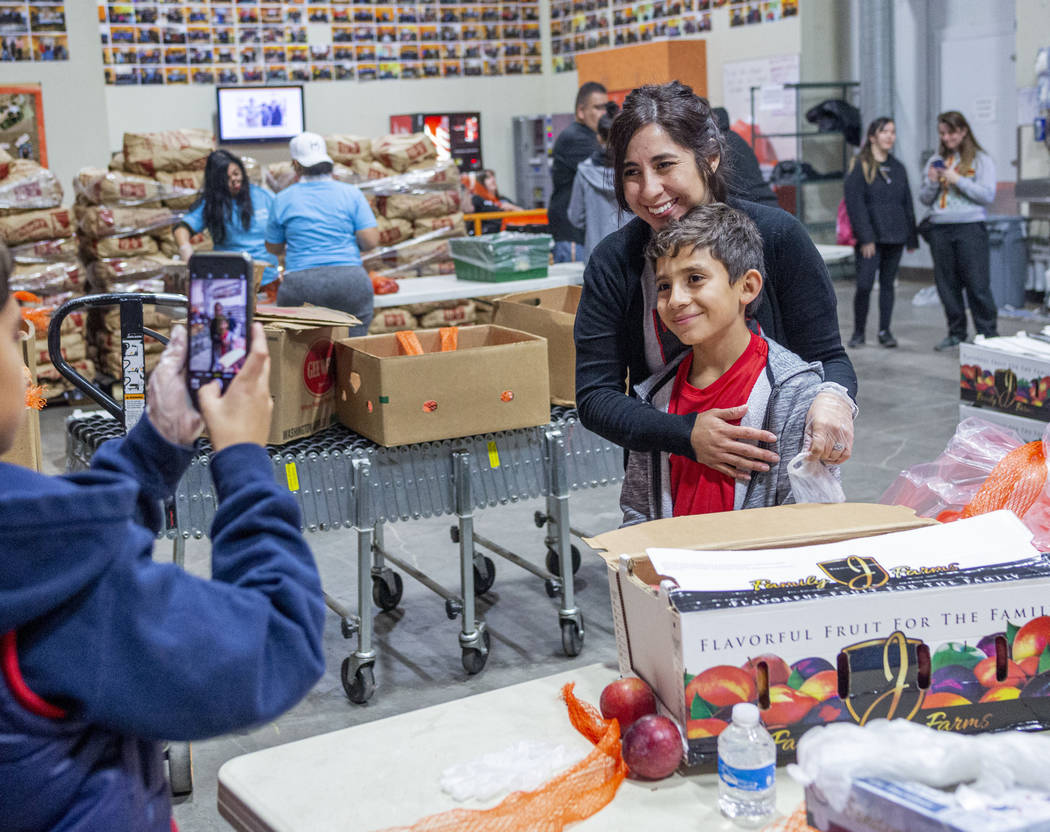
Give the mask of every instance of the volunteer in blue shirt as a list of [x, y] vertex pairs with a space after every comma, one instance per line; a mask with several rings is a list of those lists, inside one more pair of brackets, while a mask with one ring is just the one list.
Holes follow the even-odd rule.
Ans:
[[269, 191], [248, 183], [245, 169], [241, 159], [224, 150], [217, 150], [210, 154], [206, 162], [204, 185], [199, 198], [174, 231], [181, 257], [186, 261], [194, 251], [189, 238], [207, 228], [217, 251], [247, 252], [254, 260], [270, 264], [263, 273], [262, 286], [267, 287], [277, 280], [277, 258], [266, 250], [265, 232], [274, 197]]
[[324, 139], [315, 133], [303, 133], [290, 140], [290, 153], [300, 181], [276, 194], [266, 231], [266, 247], [272, 254], [285, 257], [285, 274], [276, 299], [281, 306], [295, 306], [307, 303], [347, 312], [357, 317], [362, 325], [350, 328], [350, 335], [365, 335], [373, 314], [373, 291], [370, 278], [362, 263], [361, 252], [375, 247], [379, 241], [376, 219], [362, 192], [355, 186], [332, 180], [333, 163], [327, 152]]

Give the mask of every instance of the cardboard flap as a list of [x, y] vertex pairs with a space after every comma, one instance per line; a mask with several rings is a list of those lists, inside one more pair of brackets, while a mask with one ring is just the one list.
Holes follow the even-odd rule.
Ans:
[[907, 507], [859, 503], [797, 504], [656, 520], [604, 533], [583, 540], [614, 567], [622, 554], [639, 554], [653, 546], [699, 550], [712, 549], [756, 549], [811, 544], [904, 530], [934, 524], [935, 520], [916, 516], [914, 510]]
[[299, 307], [281, 307], [270, 305], [258, 305], [255, 311], [255, 318], [265, 324], [283, 325], [287, 324], [304, 328], [309, 328], [323, 326], [355, 326], [361, 323], [359, 319], [349, 313], [322, 307], [307, 305]]

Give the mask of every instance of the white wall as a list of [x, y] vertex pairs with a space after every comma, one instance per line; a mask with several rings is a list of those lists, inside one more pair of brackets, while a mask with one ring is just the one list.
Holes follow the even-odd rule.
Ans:
[[104, 92], [104, 77], [95, 3], [80, 1], [65, 3], [70, 60], [57, 62], [0, 63], [0, 84], [41, 83], [43, 92], [44, 120], [49, 165], [65, 189], [67, 204], [72, 202], [71, 183], [76, 170], [88, 165], [104, 165], [108, 158], [109, 141], [105, 131], [106, 103]]

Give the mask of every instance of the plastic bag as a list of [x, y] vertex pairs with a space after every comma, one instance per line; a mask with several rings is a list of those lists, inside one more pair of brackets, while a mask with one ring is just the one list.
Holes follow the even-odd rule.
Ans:
[[788, 765], [789, 775], [804, 786], [814, 785], [822, 792], [832, 807], [839, 811], [845, 807], [853, 780], [862, 777], [882, 777], [892, 780], [916, 781], [936, 788], [946, 788], [967, 782], [978, 792], [995, 795], [1016, 786], [1047, 791], [1048, 783], [1045, 772], [1050, 765], [1050, 737], [1031, 733], [1009, 732], [968, 735], [936, 730], [904, 719], [876, 719], [863, 726], [841, 723], [809, 729], [799, 740], [796, 764]]
[[836, 220], [836, 242], [840, 245], [855, 246], [857, 241], [852, 228], [847, 209], [844, 197], [838, 205]]
[[801, 452], [792, 459], [787, 467], [792, 493], [796, 503], [836, 503], [845, 502], [845, 496], [841, 484], [838, 466], [827, 466], [819, 460], [811, 458], [807, 452]]
[[441, 774], [440, 783], [442, 789], [458, 801], [473, 799], [485, 801], [512, 791], [536, 789], [550, 777], [582, 759], [582, 754], [574, 753], [564, 746], [533, 740], [523, 740], [501, 751], [488, 753], [478, 758], [446, 768]]

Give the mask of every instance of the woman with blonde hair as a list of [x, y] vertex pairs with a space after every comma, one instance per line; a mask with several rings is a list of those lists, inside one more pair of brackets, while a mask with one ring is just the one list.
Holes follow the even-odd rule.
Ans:
[[966, 305], [970, 310], [976, 331], [983, 336], [997, 336], [997, 310], [990, 288], [989, 243], [985, 220], [987, 216], [986, 207], [994, 201], [996, 190], [996, 171], [994, 162], [978, 143], [965, 117], [957, 111], [947, 111], [938, 116], [939, 149], [927, 163], [919, 197], [923, 204], [931, 206], [929, 242], [934, 262], [935, 283], [947, 316], [948, 335], [933, 348], [938, 351], [952, 348], [967, 338]]
[[869, 125], [864, 145], [853, 160], [844, 184], [846, 207], [856, 241], [856, 286], [854, 298], [854, 332], [848, 343], [850, 347], [863, 346], [871, 293], [877, 273], [880, 285], [878, 342], [884, 347], [891, 348], [899, 345], [890, 330], [894, 298], [894, 284], [903, 249], [914, 250], [918, 245], [912, 198], [905, 168], [891, 153], [896, 140], [895, 123], [890, 117], [879, 117]]

